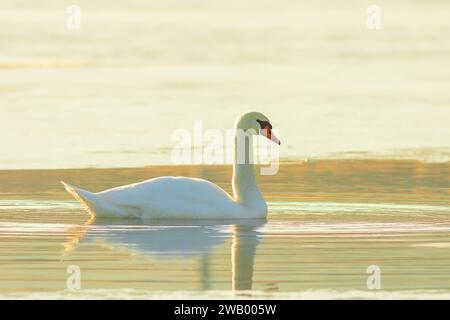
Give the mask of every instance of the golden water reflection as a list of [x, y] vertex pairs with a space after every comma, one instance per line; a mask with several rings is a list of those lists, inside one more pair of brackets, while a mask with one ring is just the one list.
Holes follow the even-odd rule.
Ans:
[[[270, 212], [267, 221], [252, 224], [247, 221], [178, 221], [94, 220], [60, 187], [59, 180], [63, 178], [95, 191], [113, 186], [167, 174], [205, 177], [228, 189], [230, 173], [224, 166], [160, 167], [125, 169], [42, 170], [0, 171], [0, 296], [65, 298], [75, 294], [66, 290], [67, 268], [72, 265], [80, 266], [82, 290], [76, 296], [103, 298], [202, 298], [229, 297], [234, 294], [264, 298], [292, 297], [297, 298], [335, 297], [364, 298], [378, 293], [388, 297], [446, 297], [450, 296], [450, 168], [449, 164], [431, 164], [416, 162], [375, 161], [325, 161], [282, 165], [278, 175], [259, 178]], [[382, 294], [366, 289], [367, 269], [370, 264], [380, 266], [382, 273]]]
[[264, 226], [266, 220], [236, 220], [210, 221], [206, 220], [196, 221], [189, 220], [147, 221], [124, 219], [95, 219], [91, 217], [85, 224], [68, 229], [69, 238], [63, 244], [63, 254], [67, 258], [81, 241], [103, 241], [115, 246], [129, 250], [135, 254], [150, 256], [160, 261], [178, 259], [195, 259], [199, 260], [200, 286], [204, 291], [210, 288], [209, 270], [210, 264], [210, 256], [215, 248], [226, 243], [231, 237], [231, 250], [232, 282], [231, 286], [233, 290], [252, 290], [252, 284], [253, 268], [256, 251], [263, 235], [258, 233], [257, 228]]

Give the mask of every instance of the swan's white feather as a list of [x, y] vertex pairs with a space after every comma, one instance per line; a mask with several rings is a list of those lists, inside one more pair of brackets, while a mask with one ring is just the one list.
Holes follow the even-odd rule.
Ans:
[[180, 177], [160, 177], [137, 183], [131, 184], [114, 188], [97, 193], [90, 192], [63, 182], [66, 189], [78, 200], [97, 216], [110, 217], [124, 217], [148, 219], [225, 219], [254, 218], [265, 217], [259, 212], [255, 212], [236, 202], [222, 189], [213, 183], [203, 179]]
[[267, 206], [258, 187], [251, 163], [243, 164], [237, 161], [242, 154], [248, 155], [248, 159], [253, 159], [252, 152], [251, 139], [244, 139], [244, 148], [238, 148], [237, 137], [238, 130], [248, 131], [254, 134], [262, 129], [259, 123], [269, 123], [268, 118], [257, 112], [249, 112], [239, 117], [236, 122], [234, 132], [235, 138], [234, 151], [233, 180], [234, 198], [230, 197], [224, 190], [207, 180], [183, 177], [160, 177], [133, 184], [118, 187], [97, 193], [93, 193], [62, 182], [66, 189], [79, 201], [86, 206], [91, 213], [97, 216], [110, 217], [126, 217], [148, 219], [244, 219], [265, 218], [267, 214]]

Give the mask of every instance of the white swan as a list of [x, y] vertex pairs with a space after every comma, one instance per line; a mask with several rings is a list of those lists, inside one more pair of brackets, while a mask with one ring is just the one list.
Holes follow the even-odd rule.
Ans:
[[267, 206], [260, 191], [253, 171], [252, 156], [252, 135], [259, 134], [264, 136], [276, 143], [281, 144], [271, 131], [272, 126], [266, 116], [257, 112], [251, 112], [242, 115], [237, 119], [234, 129], [234, 155], [232, 184], [233, 188], [234, 198], [218, 186], [207, 180], [183, 177], [160, 177], [133, 184], [118, 187], [97, 193], [93, 193], [71, 185], [61, 181], [67, 191], [83, 204], [92, 215], [103, 217], [109, 217], [155, 219], [244, 219], [264, 218], [267, 214]]

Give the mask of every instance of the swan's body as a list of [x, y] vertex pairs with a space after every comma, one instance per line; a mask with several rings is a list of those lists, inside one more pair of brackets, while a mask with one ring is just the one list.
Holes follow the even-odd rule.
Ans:
[[[93, 193], [62, 182], [66, 189], [94, 215], [102, 217], [109, 217], [155, 219], [244, 219], [264, 218], [267, 214], [267, 206], [257, 185], [252, 163], [238, 163], [238, 144], [235, 140], [235, 158], [233, 168], [233, 185], [234, 199], [221, 188], [209, 181], [201, 179], [182, 177], [160, 177], [133, 184], [118, 187], [97, 193]], [[266, 117], [259, 113], [247, 113], [238, 119], [235, 130], [240, 129], [246, 130], [257, 128], [258, 122], [269, 123]], [[244, 150], [251, 160], [252, 148], [251, 139], [247, 139]], [[278, 141], [267, 128], [267, 137], [278, 143]], [[262, 124], [260, 129], [264, 129]]]
[[201, 179], [182, 177], [159, 177], [138, 183], [123, 186], [96, 193], [92, 193], [70, 185], [63, 183], [67, 190], [84, 203], [95, 215], [103, 217], [119, 217], [167, 219], [193, 219], [254, 218], [264, 217], [267, 211], [264, 202], [260, 203], [261, 207], [254, 211], [249, 210], [244, 206], [236, 202], [221, 188], [209, 181]]

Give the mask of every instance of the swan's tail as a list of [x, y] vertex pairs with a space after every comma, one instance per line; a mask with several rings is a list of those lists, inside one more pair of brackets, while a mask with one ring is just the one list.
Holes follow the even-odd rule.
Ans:
[[89, 213], [94, 216], [95, 206], [99, 199], [98, 198], [94, 193], [90, 192], [61, 181], [61, 182], [67, 191], [74, 196], [75, 199], [79, 201], [82, 205], [84, 205]]

